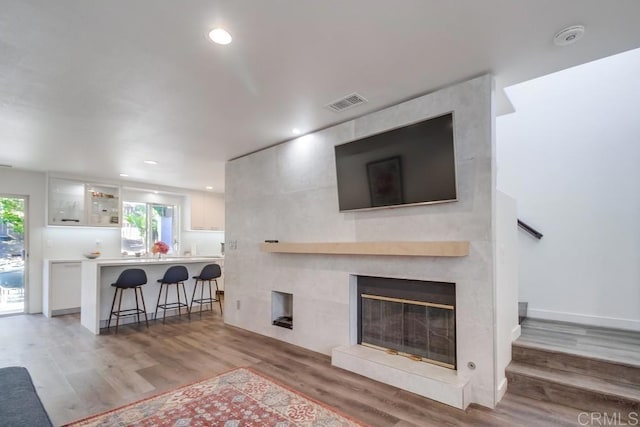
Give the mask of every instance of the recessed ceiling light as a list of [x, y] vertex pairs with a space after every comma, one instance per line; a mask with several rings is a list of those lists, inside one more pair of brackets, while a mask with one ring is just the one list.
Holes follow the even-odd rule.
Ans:
[[209, 34], [209, 38], [214, 42], [218, 44], [225, 45], [231, 43], [232, 39], [231, 35], [225, 30], [221, 28], [217, 28], [212, 30]]
[[554, 43], [559, 46], [563, 46], [568, 45], [574, 43], [580, 39], [584, 35], [585, 31], [585, 26], [577, 25], [575, 26], [568, 27], [558, 32], [554, 37]]
[[144, 163], [151, 165], [157, 165], [158, 163], [157, 161], [153, 160], [144, 160]]
[[297, 128], [293, 128], [292, 131], [292, 132], [294, 135], [298, 135], [302, 132]]
[[130, 175], [123, 173], [118, 174], [121, 176], [119, 177], [127, 177]]
[[213, 188], [212, 186], [206, 186], [205, 189], [210, 190], [214, 189]]

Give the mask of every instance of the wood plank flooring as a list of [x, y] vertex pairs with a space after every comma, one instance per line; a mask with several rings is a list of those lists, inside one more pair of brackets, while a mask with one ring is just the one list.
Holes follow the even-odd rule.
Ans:
[[554, 351], [559, 351], [632, 365], [640, 366], [640, 332], [623, 330], [546, 320], [526, 318], [521, 325], [522, 330], [521, 337], [516, 341], [522, 344], [529, 345]]
[[46, 408], [56, 426], [242, 366], [249, 366], [311, 397], [334, 407], [370, 425], [403, 427], [416, 426], [577, 426], [580, 411], [551, 403], [534, 400], [508, 393], [494, 411], [472, 404], [465, 412], [331, 366], [329, 357], [224, 324], [219, 314], [208, 312], [201, 319], [196, 315], [191, 319], [168, 319], [166, 323], [152, 322], [148, 329], [134, 325], [121, 326], [118, 335], [108, 333], [96, 337], [80, 326], [78, 314], [48, 319], [40, 314], [0, 317], [0, 367], [16, 365], [28, 367]]
[[619, 419], [617, 425], [629, 425], [635, 421], [640, 410], [640, 340], [640, 333], [636, 332], [537, 319], [526, 319], [522, 324], [522, 335], [512, 345], [512, 361], [506, 371], [510, 393], [582, 409], [588, 412], [614, 414]]

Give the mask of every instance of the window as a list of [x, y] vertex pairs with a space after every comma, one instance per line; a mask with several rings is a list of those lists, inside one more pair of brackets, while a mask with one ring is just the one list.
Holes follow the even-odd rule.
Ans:
[[178, 234], [178, 229], [177, 210], [176, 206], [170, 205], [149, 203], [129, 202], [124, 201], [123, 204], [123, 220], [121, 236], [121, 250], [123, 254], [128, 255], [140, 253], [141, 255], [149, 253], [152, 245], [158, 241], [162, 241], [170, 247], [169, 254], [177, 254]]

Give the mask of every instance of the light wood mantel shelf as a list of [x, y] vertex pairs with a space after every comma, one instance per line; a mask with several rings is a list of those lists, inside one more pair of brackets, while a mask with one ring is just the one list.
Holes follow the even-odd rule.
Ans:
[[468, 256], [469, 251], [469, 241], [406, 241], [402, 242], [380, 241], [375, 242], [300, 242], [261, 243], [260, 248], [262, 252], [281, 253], [312, 254], [359, 255], [405, 256], [456, 257]]

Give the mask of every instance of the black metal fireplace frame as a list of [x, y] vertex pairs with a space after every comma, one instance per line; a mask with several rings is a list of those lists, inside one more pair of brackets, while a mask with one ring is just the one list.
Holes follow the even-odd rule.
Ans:
[[[357, 340], [358, 344], [362, 344], [362, 294], [370, 294], [385, 297], [425, 302], [436, 304], [446, 305], [456, 307], [456, 300], [455, 283], [392, 278], [385, 277], [367, 276], [357, 275], [357, 317], [358, 321], [357, 330]], [[457, 343], [455, 344], [453, 358], [457, 361]], [[454, 333], [457, 341], [457, 326], [454, 322]], [[457, 369], [455, 365], [453, 369]]]

